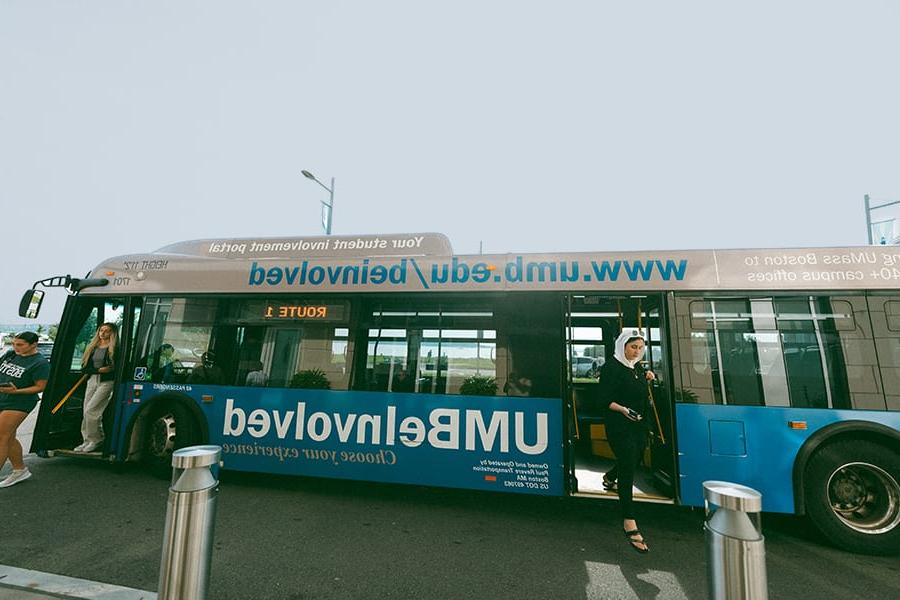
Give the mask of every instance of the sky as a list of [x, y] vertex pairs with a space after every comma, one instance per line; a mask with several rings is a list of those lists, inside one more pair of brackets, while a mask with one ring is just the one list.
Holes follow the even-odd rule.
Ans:
[[[867, 242], [863, 196], [870, 193], [874, 204], [900, 200], [900, 35], [900, 4], [888, 0], [666, 1], [378, 0], [265, 1], [1, 0], [0, 7], [0, 225], [6, 230], [0, 299], [0, 323], [25, 324], [16, 315], [19, 297], [35, 280], [66, 273], [81, 277], [105, 257], [149, 251], [187, 239], [320, 235], [320, 204], [329, 194], [299, 172], [308, 169], [327, 185], [334, 176], [334, 234], [443, 232], [459, 254], [525, 252], [862, 245]], [[39, 321], [58, 321], [65, 293], [52, 290]], [[896, 206], [873, 211], [873, 220], [900, 217]]]

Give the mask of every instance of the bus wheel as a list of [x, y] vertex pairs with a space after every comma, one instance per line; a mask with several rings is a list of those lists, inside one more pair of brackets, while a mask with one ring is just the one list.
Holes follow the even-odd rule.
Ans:
[[171, 454], [176, 450], [196, 443], [196, 437], [197, 428], [193, 418], [185, 407], [177, 403], [170, 403], [154, 409], [148, 418], [143, 441], [143, 462], [153, 470], [167, 475], [171, 466]]
[[865, 554], [894, 554], [900, 552], [900, 455], [882, 445], [862, 440], [835, 442], [820, 450], [810, 459], [805, 478], [805, 491], [808, 514], [819, 530], [834, 544], [850, 551]]

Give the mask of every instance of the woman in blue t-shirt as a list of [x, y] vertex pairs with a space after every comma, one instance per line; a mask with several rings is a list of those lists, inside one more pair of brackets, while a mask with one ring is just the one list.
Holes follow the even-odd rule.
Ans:
[[0, 470], [9, 458], [13, 471], [0, 482], [0, 488], [8, 487], [27, 479], [32, 475], [23, 462], [23, 449], [16, 437], [16, 430], [38, 402], [38, 394], [45, 389], [49, 373], [49, 363], [38, 351], [38, 335], [32, 332], [22, 332], [13, 339], [13, 349], [0, 357]]

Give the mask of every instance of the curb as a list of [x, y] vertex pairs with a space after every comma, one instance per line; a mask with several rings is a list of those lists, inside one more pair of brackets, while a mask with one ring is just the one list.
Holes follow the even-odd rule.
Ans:
[[17, 597], [52, 598], [94, 600], [157, 600], [157, 593], [113, 585], [7, 566], [0, 564], [0, 597], [2, 597], [4, 588], [18, 590]]

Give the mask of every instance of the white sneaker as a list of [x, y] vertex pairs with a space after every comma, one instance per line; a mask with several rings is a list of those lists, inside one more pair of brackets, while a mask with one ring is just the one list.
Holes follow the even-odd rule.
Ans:
[[88, 442], [82, 445], [79, 451], [82, 452], [87, 453], [95, 451], [102, 446], [102, 441], [100, 442]]
[[86, 444], [84, 443], [82, 443], [72, 449], [73, 452], [82, 452]]
[[6, 477], [3, 481], [0, 481], [0, 488], [9, 487], [27, 479], [31, 477], [32, 474], [27, 467], [20, 470], [13, 470], [10, 475]]

